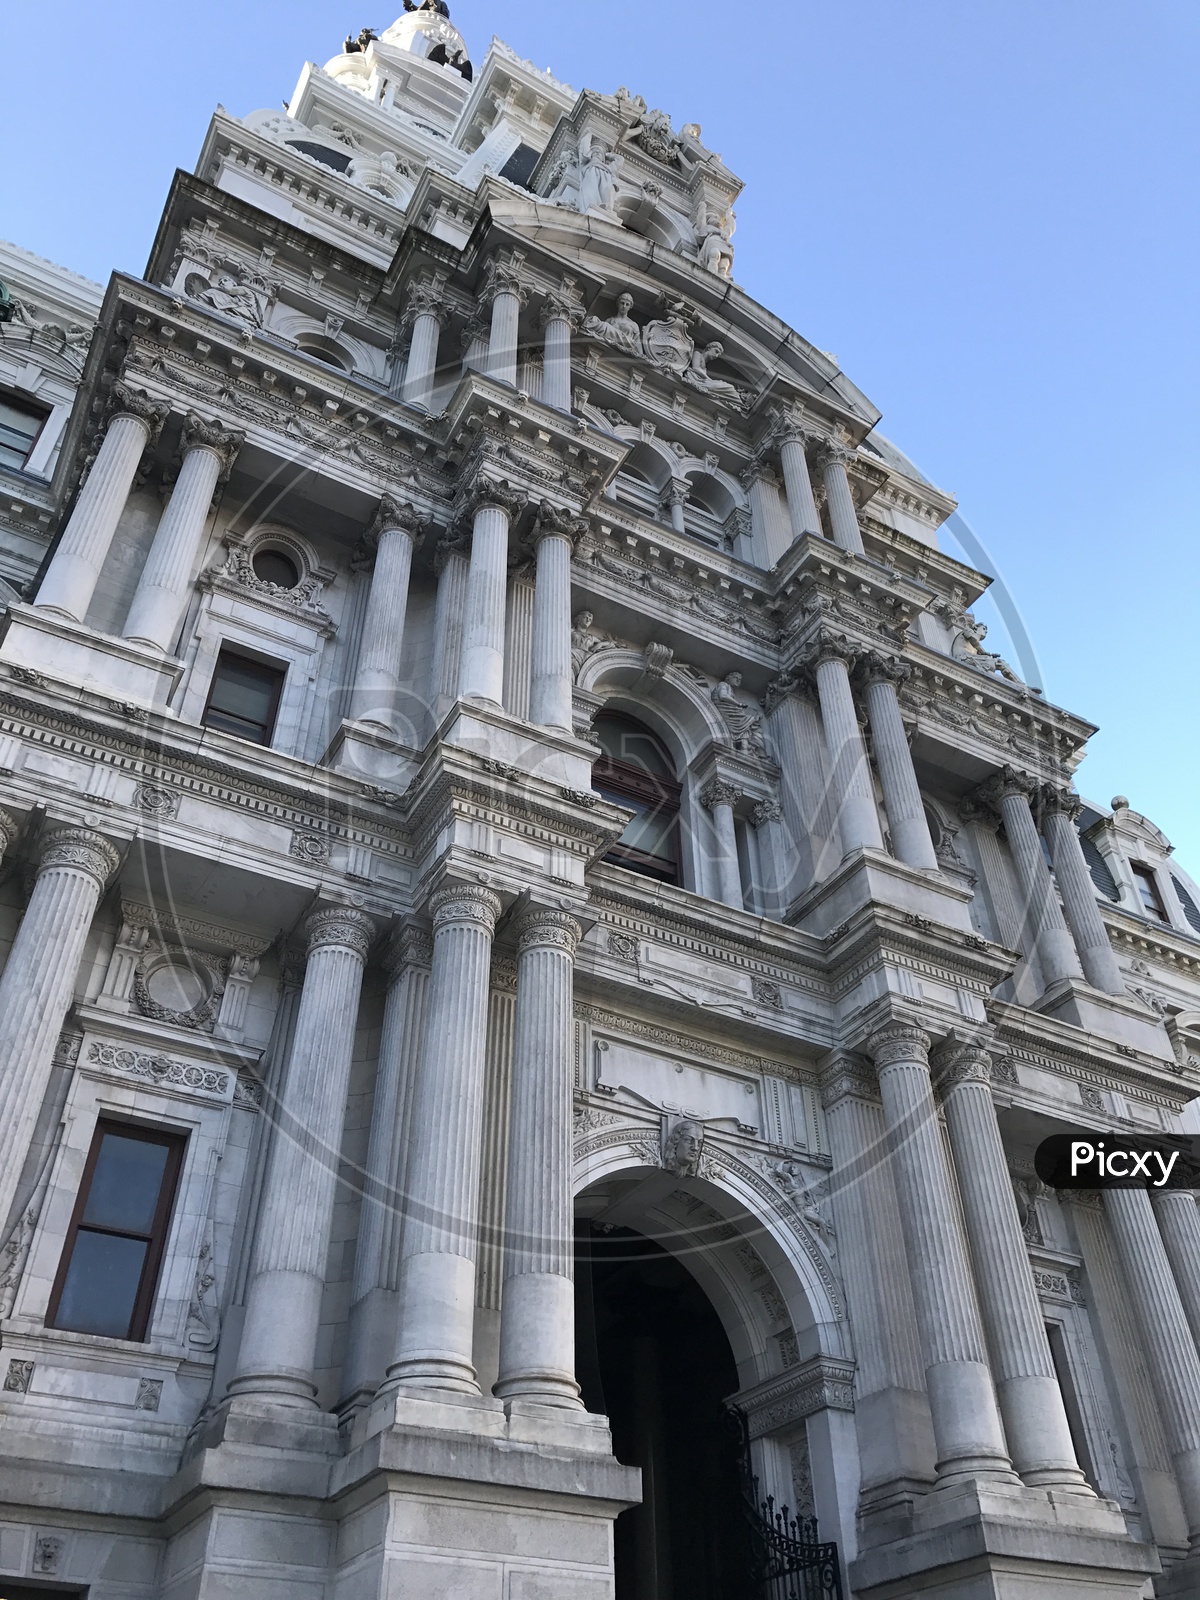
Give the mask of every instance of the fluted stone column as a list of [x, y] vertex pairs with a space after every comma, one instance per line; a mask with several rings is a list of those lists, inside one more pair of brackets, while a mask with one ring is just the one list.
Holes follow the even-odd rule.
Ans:
[[518, 927], [518, 983], [515, 1015], [499, 1378], [494, 1392], [503, 1399], [524, 1398], [547, 1404], [582, 1409], [575, 1373], [575, 1330], [573, 1272], [572, 1103], [573, 964], [582, 930], [576, 920], [565, 912], [536, 909], [526, 914]]
[[568, 732], [572, 731], [571, 584], [571, 564], [575, 541], [587, 528], [587, 522], [548, 505], [543, 505], [532, 537], [536, 547], [536, 580], [534, 602], [529, 720], [536, 724]]
[[124, 638], [166, 652], [172, 648], [191, 590], [193, 573], [215, 491], [228, 476], [246, 435], [228, 430], [189, 413], [181, 435], [182, 465], [168, 504], [163, 512], [123, 629]]
[[533, 647], [535, 584], [525, 569], [510, 575], [506, 613], [504, 707], [509, 714], [522, 720], [530, 720], [530, 699]]
[[1047, 986], [1066, 979], [1083, 977], [1082, 970], [1074, 942], [1063, 918], [1030, 808], [1031, 783], [1024, 775], [1007, 766], [983, 788], [984, 796], [1000, 809], [1024, 904], [1023, 908], [1027, 936], [1035, 948]]
[[930, 1037], [914, 1026], [895, 1023], [882, 1029], [867, 1043], [878, 1073], [934, 1430], [939, 1484], [977, 1477], [1016, 1481], [1008, 1458], [967, 1256], [959, 1229], [951, 1178], [936, 1115], [929, 1070]]
[[427, 1021], [414, 1100], [407, 1180], [410, 1210], [405, 1230], [400, 1278], [400, 1315], [394, 1359], [388, 1371], [387, 1387], [444, 1388], [475, 1394], [479, 1389], [472, 1357], [488, 999], [492, 939], [501, 904], [489, 889], [472, 885], [442, 889], [431, 900], [434, 942]]
[[464, 619], [469, 578], [469, 563], [460, 539], [444, 538], [438, 542], [434, 560], [438, 581], [435, 605], [433, 647], [430, 674], [430, 700], [435, 724], [457, 697], [461, 675]]
[[808, 534], [817, 535], [821, 533], [820, 521], [813, 490], [805, 446], [805, 434], [800, 427], [788, 426], [781, 436], [779, 448], [793, 539], [798, 539]]
[[821, 1064], [821, 1088], [833, 1164], [829, 1189], [837, 1232], [838, 1255], [850, 1313], [856, 1359], [855, 1395], [864, 1505], [896, 1491], [925, 1490], [934, 1479], [935, 1449], [909, 1274], [905, 1268], [905, 1247], [888, 1152], [886, 1129], [875, 1077], [867, 1065], [840, 1053]]
[[382, 960], [388, 983], [384, 1008], [357, 1243], [347, 1352], [343, 1377], [343, 1409], [354, 1408], [370, 1400], [381, 1382], [391, 1359], [397, 1311], [397, 1288], [406, 1200], [406, 1176], [417, 1063], [425, 1026], [432, 939], [418, 927], [408, 925], [390, 939]]
[[900, 709], [896, 686], [911, 676], [911, 668], [897, 658], [886, 658], [872, 652], [863, 657], [860, 666], [865, 686], [865, 698], [871, 734], [895, 855], [903, 862], [926, 871], [939, 869]]
[[830, 761], [830, 784], [844, 855], [861, 848], [882, 850], [883, 842], [870, 769], [850, 683], [849, 669], [856, 656], [852, 645], [843, 637], [826, 632], [817, 642], [813, 657], [821, 714]]
[[572, 410], [572, 329], [581, 314], [578, 303], [567, 294], [555, 292], [548, 296], [542, 310], [541, 319], [544, 332], [544, 367], [542, 399], [546, 405], [567, 413]]
[[664, 504], [668, 510], [670, 523], [675, 532], [686, 533], [685, 509], [690, 497], [690, 484], [685, 480], [672, 480], [664, 495]]
[[1164, 1245], [1196, 1345], [1200, 1350], [1200, 1213], [1195, 1190], [1160, 1190], [1153, 1194], [1153, 1203]]
[[1047, 787], [1042, 790], [1043, 827], [1050, 850], [1054, 874], [1061, 892], [1066, 916], [1087, 981], [1101, 991], [1116, 996], [1124, 996], [1125, 987], [1096, 898], [1094, 885], [1084, 857], [1076, 821], [1083, 807], [1080, 798], [1069, 791]]
[[473, 520], [473, 532], [466, 600], [459, 698], [478, 698], [500, 707], [503, 703], [507, 585], [508, 541], [511, 517], [524, 503], [505, 486], [480, 485]]
[[470, 319], [463, 329], [460, 338], [463, 357], [462, 364], [462, 374], [472, 371], [487, 373], [490, 338], [490, 319], [486, 321], [477, 316]]
[[1142, 1337], [1142, 1351], [1159, 1400], [1159, 1409], [1187, 1522], [1191, 1555], [1200, 1554], [1200, 1359], [1149, 1194], [1142, 1188], [1108, 1189], [1104, 1194], [1105, 1209]]
[[[0, 1226], [12, 1208], [24, 1160], [50, 1080], [54, 1053], [73, 996], [79, 967], [100, 895], [120, 862], [117, 849], [101, 835], [83, 828], [53, 827], [45, 836], [35, 885], [0, 978], [0, 1206]], [[0, 811], [0, 855], [16, 840], [20, 827], [11, 815]]]
[[728, 783], [715, 777], [705, 786], [700, 795], [701, 805], [711, 813], [713, 834], [715, 843], [714, 864], [716, 898], [726, 905], [739, 909], [745, 909], [738, 858], [734, 806], [741, 797], [739, 791]]
[[431, 408], [438, 358], [440, 338], [446, 314], [442, 299], [442, 284], [434, 281], [414, 284], [409, 292], [407, 314], [412, 320], [412, 331], [403, 397], [407, 404], [427, 410]]
[[488, 360], [488, 376], [515, 388], [517, 381], [520, 313], [528, 298], [528, 292], [514, 267], [493, 261], [489, 263], [487, 284], [481, 299], [484, 303], [491, 302], [491, 318]]
[[847, 472], [848, 464], [854, 460], [854, 451], [838, 441], [828, 440], [821, 446], [820, 458], [823, 484], [825, 488], [834, 542], [845, 551], [864, 554], [863, 540]]
[[760, 884], [765, 905], [759, 908], [772, 917], [782, 917], [789, 905], [793, 894], [791, 857], [792, 850], [784, 808], [778, 799], [774, 796], [753, 805], [750, 816], [756, 834]]
[[170, 409], [120, 382], [112, 390], [112, 412], [100, 447], [38, 591], [36, 605], [80, 622], [84, 620], [146, 448], [158, 437]]
[[368, 916], [349, 907], [321, 908], [306, 920], [307, 963], [289, 1062], [273, 1136], [258, 1221], [237, 1371], [228, 1395], [255, 1395], [287, 1408], [316, 1409], [315, 1356], [363, 971], [376, 926]]
[[975, 1279], [1009, 1453], [1018, 1475], [1030, 1486], [1060, 1488], [1091, 1497], [1093, 1493], [1076, 1461], [1066, 1413], [1034, 1284], [990, 1090], [991, 1060], [984, 1048], [952, 1043], [935, 1058], [975, 1273]]
[[385, 494], [366, 542], [375, 552], [374, 567], [362, 633], [351, 710], [352, 718], [376, 723], [395, 732], [396, 700], [399, 689], [407, 606], [413, 556], [423, 539], [422, 527], [411, 505], [403, 505]]
[[765, 702], [770, 740], [782, 772], [781, 796], [789, 839], [790, 891], [793, 897], [827, 874], [841, 857], [840, 843], [830, 846], [837, 827], [830, 805], [829, 760], [820, 716], [812, 686], [784, 675], [769, 685]]

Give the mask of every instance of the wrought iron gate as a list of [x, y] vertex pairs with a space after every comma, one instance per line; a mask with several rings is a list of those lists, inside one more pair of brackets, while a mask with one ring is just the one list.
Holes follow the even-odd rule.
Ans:
[[777, 1507], [772, 1496], [763, 1498], [751, 1465], [749, 1431], [746, 1416], [735, 1407], [728, 1407], [729, 1420], [737, 1437], [743, 1508], [747, 1531], [754, 1600], [843, 1600], [837, 1543], [819, 1541], [816, 1521], [793, 1518], [788, 1507]]

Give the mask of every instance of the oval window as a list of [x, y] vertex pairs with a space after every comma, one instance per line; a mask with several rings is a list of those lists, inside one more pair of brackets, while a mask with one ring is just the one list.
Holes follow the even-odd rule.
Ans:
[[295, 589], [299, 582], [299, 572], [294, 562], [287, 556], [277, 550], [267, 549], [256, 552], [252, 562], [254, 574], [259, 580], [285, 590]]

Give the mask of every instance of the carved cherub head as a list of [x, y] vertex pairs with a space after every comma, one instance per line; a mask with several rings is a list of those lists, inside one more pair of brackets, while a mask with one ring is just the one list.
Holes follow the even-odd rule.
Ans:
[[684, 1118], [672, 1128], [667, 1138], [664, 1153], [664, 1164], [667, 1170], [679, 1177], [695, 1176], [698, 1170], [705, 1134], [704, 1125], [695, 1119]]

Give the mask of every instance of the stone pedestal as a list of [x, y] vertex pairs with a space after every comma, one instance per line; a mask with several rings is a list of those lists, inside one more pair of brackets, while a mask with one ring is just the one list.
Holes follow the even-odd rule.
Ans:
[[184, 663], [164, 655], [158, 648], [96, 634], [92, 629], [40, 606], [13, 604], [8, 609], [0, 652], [0, 660], [139, 707], [166, 710], [184, 673]]

